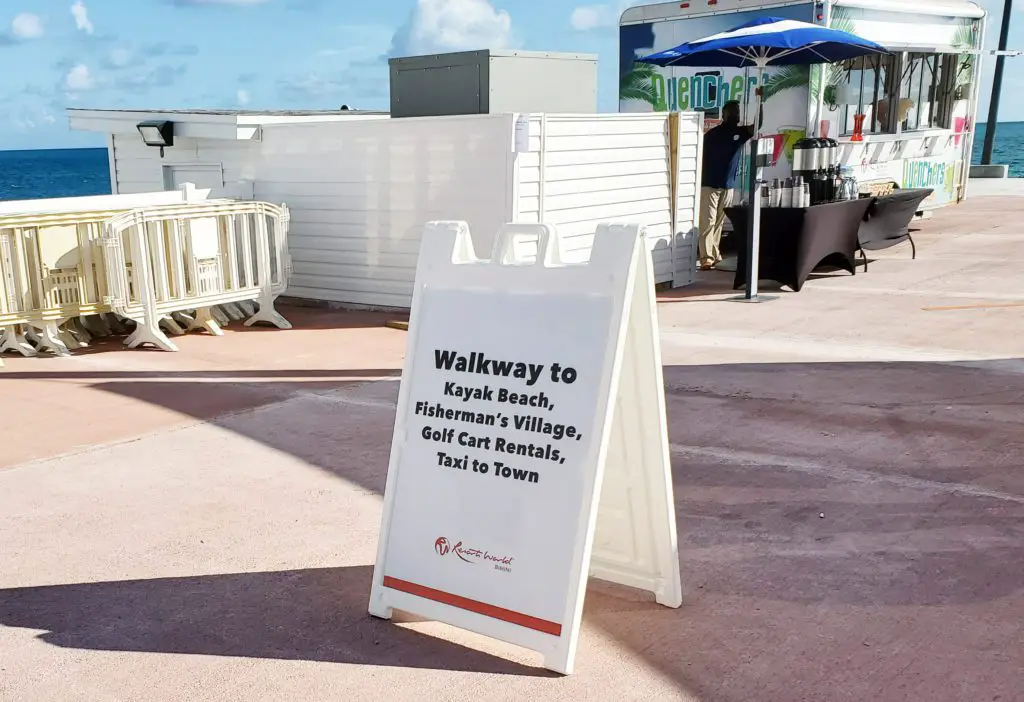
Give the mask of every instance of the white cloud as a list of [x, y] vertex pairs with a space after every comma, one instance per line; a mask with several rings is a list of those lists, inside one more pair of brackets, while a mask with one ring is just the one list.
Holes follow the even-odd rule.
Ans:
[[248, 91], [244, 89], [238, 89], [236, 95], [236, 100], [238, 104], [244, 107], [248, 105], [251, 101], [251, 97]]
[[65, 84], [68, 89], [74, 91], [78, 91], [89, 90], [93, 85], [93, 78], [87, 66], [83, 64], [77, 64], [70, 70], [65, 79]]
[[414, 55], [465, 50], [506, 48], [512, 44], [512, 28], [511, 17], [507, 11], [497, 9], [487, 0], [418, 0], [406, 23], [396, 32], [392, 40], [391, 55]]
[[91, 35], [94, 31], [94, 26], [88, 16], [88, 11], [82, 0], [78, 0], [71, 6], [70, 10], [75, 19], [76, 25], [79, 30]]
[[33, 39], [41, 37], [44, 33], [44, 28], [40, 17], [32, 13], [24, 12], [17, 15], [13, 20], [11, 24], [11, 34], [18, 39]]
[[585, 5], [576, 7], [571, 14], [570, 21], [572, 28], [578, 31], [590, 31], [612, 27], [616, 27], [623, 12], [632, 3], [628, 2], [617, 2], [619, 3]]

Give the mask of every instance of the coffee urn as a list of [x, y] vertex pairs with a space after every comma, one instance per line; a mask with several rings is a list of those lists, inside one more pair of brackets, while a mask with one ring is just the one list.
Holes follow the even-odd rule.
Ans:
[[802, 177], [805, 182], [811, 182], [820, 165], [821, 152], [817, 138], [804, 138], [796, 142], [793, 148], [793, 158], [792, 175]]
[[819, 138], [820, 147], [823, 151], [822, 166], [827, 169], [830, 166], [837, 167], [839, 162], [839, 144], [836, 140], [829, 138]]
[[835, 148], [828, 142], [831, 140], [808, 137], [797, 142], [794, 146], [794, 176], [799, 176], [809, 185], [811, 205], [820, 204], [834, 199], [834, 192], [830, 185], [830, 167], [834, 170], [832, 162], [838, 152], [838, 142], [834, 142]]

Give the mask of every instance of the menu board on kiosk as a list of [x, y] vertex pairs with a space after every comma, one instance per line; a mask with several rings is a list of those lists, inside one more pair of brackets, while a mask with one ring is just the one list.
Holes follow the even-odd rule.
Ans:
[[490, 260], [477, 259], [466, 223], [440, 222], [426, 226], [416, 277], [406, 361], [401, 385], [369, 612], [388, 619], [396, 608], [539, 651], [547, 668], [566, 674], [572, 672], [588, 575], [653, 592], [658, 603], [676, 608], [681, 604], [680, 574], [651, 262], [642, 226], [602, 225], [596, 232], [589, 262], [565, 264], [556, 231], [544, 225], [507, 225], [499, 234]]

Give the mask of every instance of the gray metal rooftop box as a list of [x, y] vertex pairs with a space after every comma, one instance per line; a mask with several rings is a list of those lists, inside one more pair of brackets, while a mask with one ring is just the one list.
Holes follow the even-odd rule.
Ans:
[[597, 56], [589, 54], [482, 50], [389, 59], [390, 75], [391, 117], [407, 117], [516, 112], [597, 113]]

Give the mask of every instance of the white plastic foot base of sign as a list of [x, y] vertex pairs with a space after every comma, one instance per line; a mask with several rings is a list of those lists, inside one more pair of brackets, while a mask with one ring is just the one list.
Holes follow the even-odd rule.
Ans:
[[566, 675], [573, 672], [588, 575], [649, 591], [658, 603], [675, 608], [683, 602], [652, 270], [644, 228], [638, 224], [599, 226], [588, 263], [566, 263], [553, 226], [508, 224], [499, 233], [490, 260], [477, 259], [466, 222], [437, 222], [426, 225], [418, 263], [409, 333], [386, 488], [380, 539], [368, 609], [371, 615], [389, 620], [396, 608], [540, 652], [546, 668]]
[[32, 357], [37, 356], [37, 351], [27, 341], [24, 334], [20, 333], [17, 327], [9, 326], [4, 328], [0, 335], [0, 354], [7, 352], [11, 352], [18, 353], [26, 357]]
[[136, 348], [148, 344], [169, 352], [176, 352], [180, 349], [159, 329], [152, 329], [147, 327], [141, 320], [137, 325], [136, 329], [125, 339], [124, 344], [130, 348]]

